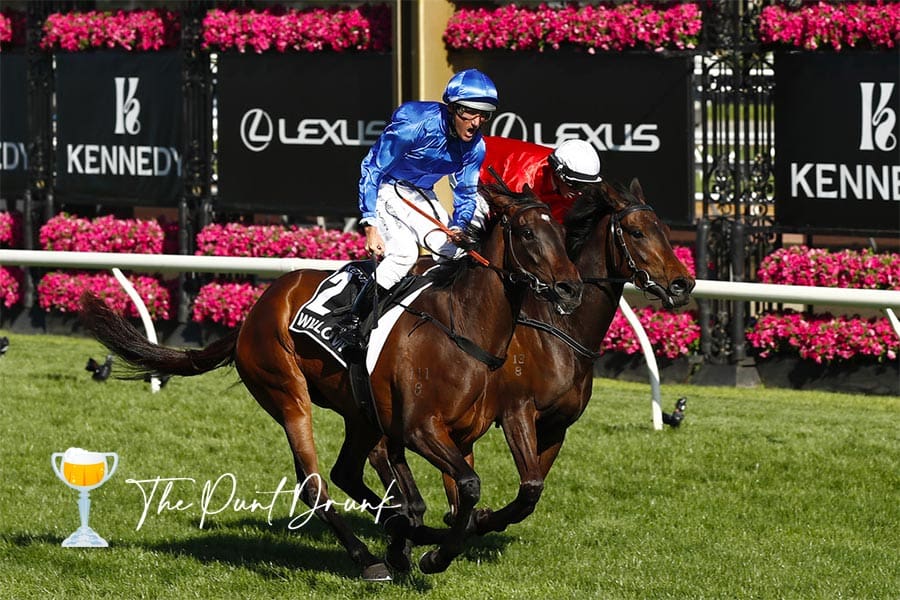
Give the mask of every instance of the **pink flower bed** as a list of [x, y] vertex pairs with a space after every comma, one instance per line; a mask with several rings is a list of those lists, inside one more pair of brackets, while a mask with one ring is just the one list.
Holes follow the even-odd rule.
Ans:
[[377, 5], [352, 9], [335, 7], [321, 9], [287, 10], [266, 9], [261, 11], [224, 10], [216, 9], [209, 11], [203, 22], [203, 47], [224, 50], [235, 49], [242, 53], [248, 50], [259, 53], [270, 50], [312, 52], [327, 50], [338, 51], [385, 51], [391, 48], [391, 14], [388, 5]]
[[896, 47], [900, 40], [900, 3], [879, 1], [873, 5], [859, 2], [832, 4], [821, 2], [794, 10], [781, 5], [767, 6], [762, 10], [759, 21], [759, 37], [764, 43], [783, 44], [810, 50], [816, 50], [830, 46], [835, 50], [842, 50], [845, 45], [852, 48], [866, 46], [875, 49], [888, 49]]
[[192, 315], [192, 319], [196, 322], [208, 321], [232, 328], [238, 326], [245, 318], [250, 309], [262, 294], [267, 286], [255, 286], [248, 283], [220, 282], [216, 281], [202, 287], [194, 301]]
[[[117, 280], [113, 276], [104, 273], [64, 272], [50, 272], [41, 279], [37, 286], [39, 305], [46, 311], [55, 310], [64, 313], [75, 313], [79, 310], [81, 294], [88, 291], [104, 299], [114, 310], [129, 317], [139, 317], [137, 309]], [[130, 275], [129, 279], [144, 302], [153, 320], [166, 320], [170, 318], [171, 296], [170, 290], [158, 280], [152, 277]]]
[[639, 49], [662, 50], [668, 48], [687, 49], [696, 47], [702, 27], [702, 13], [696, 3], [674, 4], [666, 9], [643, 3], [627, 3], [614, 6], [582, 6], [568, 5], [558, 8], [542, 4], [535, 8], [518, 7], [514, 4], [508, 4], [496, 9], [464, 8], [458, 10], [451, 16], [442, 38], [450, 49], [505, 49], [520, 51], [558, 49], [565, 45], [587, 48], [587, 52]]
[[757, 273], [758, 282], [806, 286], [896, 290], [900, 290], [900, 253], [885, 253], [877, 254], [867, 249], [862, 251], [846, 250], [834, 253], [824, 249], [813, 249], [800, 245], [777, 250], [763, 260]]
[[248, 226], [236, 223], [209, 225], [199, 232], [196, 238], [197, 248], [196, 255], [301, 258], [336, 260], [355, 260], [365, 258], [365, 238], [358, 233], [344, 233], [337, 230], [329, 230], [318, 227], [304, 228], [295, 226], [285, 227], [277, 225], [252, 225]]
[[[165, 229], [156, 221], [132, 219], [120, 219], [110, 216], [87, 219], [63, 213], [52, 218], [40, 228], [39, 241], [44, 250], [80, 252], [103, 252], [159, 254], [174, 242], [178, 224], [166, 224]], [[65, 313], [77, 312], [83, 291], [89, 291], [103, 298], [117, 311], [131, 317], [138, 317], [137, 310], [124, 290], [111, 274], [97, 272], [50, 272], [42, 278], [37, 287], [39, 306], [48, 311], [53, 310]], [[129, 277], [154, 319], [164, 320], [170, 318], [172, 291], [156, 277], [133, 275]]]
[[[20, 268], [0, 266], [0, 306], [9, 308], [16, 304], [20, 301], [20, 287], [23, 274]], [[18, 247], [21, 242], [22, 215], [17, 212], [0, 212], [0, 247]]]
[[16, 247], [20, 244], [22, 231], [22, 215], [17, 212], [0, 212], [0, 246]]
[[178, 14], [162, 9], [149, 10], [72, 12], [68, 13], [54, 13], [48, 16], [43, 27], [44, 34], [40, 47], [47, 49], [58, 49], [71, 52], [92, 49], [106, 49], [117, 48], [129, 50], [148, 51], [177, 47], [180, 36], [180, 22]]
[[[696, 352], [699, 347], [700, 329], [696, 315], [693, 311], [673, 312], [658, 309], [648, 306], [634, 311], [645, 330], [656, 356], [663, 356], [672, 359]], [[641, 353], [640, 344], [631, 326], [621, 313], [617, 313], [601, 346], [601, 352], [618, 352], [628, 354]]]
[[10, 46], [21, 46], [25, 44], [26, 26], [26, 17], [24, 12], [5, 9], [0, 13], [0, 49]]
[[[818, 363], [846, 360], [856, 357], [871, 357], [880, 360], [896, 360], [900, 341], [887, 318], [834, 317], [828, 314], [818, 315], [805, 315], [792, 311], [763, 313], [748, 331], [747, 340], [762, 359], [776, 352], [789, 352]], [[757, 274], [757, 280], [763, 283], [844, 288], [900, 290], [900, 255], [893, 253], [876, 254], [869, 250], [832, 252], [822, 249], [811, 249], [804, 246], [795, 246], [777, 250], [764, 259]]]
[[129, 219], [117, 219], [112, 216], [99, 217], [92, 220], [62, 213], [53, 217], [42, 226], [39, 233], [40, 245], [46, 250], [82, 252], [106, 252], [158, 254], [162, 252], [165, 236], [162, 226], [156, 221]]
[[[692, 311], [677, 313], [648, 306], [635, 311], [638, 318], [647, 333], [656, 356], [664, 356], [668, 358], [675, 358], [696, 352], [699, 346], [700, 329], [696, 319], [696, 314]], [[633, 329], [621, 312], [617, 312], [612, 322], [606, 337], [601, 345], [601, 352], [615, 352], [627, 354], [641, 353], [640, 343]], [[673, 249], [676, 256], [686, 267], [692, 276], [696, 275], [693, 249], [685, 246], [674, 246]]]
[[747, 333], [747, 339], [762, 359], [774, 353], [786, 353], [799, 354], [802, 358], [821, 363], [851, 359], [859, 356], [892, 361], [897, 360], [900, 349], [900, 340], [886, 318], [835, 317], [829, 314], [806, 315], [789, 310], [782, 313], [771, 313], [760, 316], [754, 328]]
[[20, 298], [19, 294], [20, 284], [22, 277], [22, 271], [17, 268], [10, 268], [0, 267], [0, 305], [9, 308], [19, 302]]

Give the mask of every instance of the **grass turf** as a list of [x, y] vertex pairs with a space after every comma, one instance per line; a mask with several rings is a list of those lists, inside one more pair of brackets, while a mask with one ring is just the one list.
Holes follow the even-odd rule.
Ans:
[[[94, 382], [84, 367], [89, 355], [101, 360], [106, 352], [89, 339], [0, 333], [10, 337], [10, 351], [0, 359], [0, 463], [4, 467], [0, 514], [0, 598], [362, 598], [854, 598], [898, 598], [900, 590], [900, 435], [897, 428], [900, 399], [778, 390], [663, 386], [666, 407], [682, 394], [688, 398], [687, 419], [679, 430], [651, 430], [648, 385], [597, 380], [591, 405], [570, 432], [535, 514], [505, 532], [473, 540], [446, 573], [427, 577], [416, 571], [389, 584], [365, 583], [330, 530], [315, 519], [292, 532], [290, 502], [282, 496], [270, 512], [224, 508], [233, 486], [235, 499], [266, 504], [284, 476], [292, 487], [292, 463], [284, 435], [227, 368], [193, 379], [174, 379], [157, 395], [145, 383], [113, 380]], [[120, 453], [119, 469], [107, 484], [92, 493], [91, 526], [111, 543], [109, 549], [65, 549], [59, 543], [78, 526], [77, 493], [55, 478], [50, 465], [50, 455], [72, 446]], [[518, 481], [501, 432], [493, 429], [476, 447], [476, 467], [482, 479], [482, 506], [498, 507], [514, 497]], [[314, 417], [322, 470], [327, 474], [341, 444], [342, 422], [335, 414], [317, 409]], [[437, 526], [446, 506], [437, 472], [414, 455], [410, 461], [430, 507], [426, 520]], [[158, 512], [161, 484], [139, 529], [145, 499], [134, 480], [191, 478], [173, 483], [166, 508]], [[384, 552], [384, 536], [369, 516], [349, 511], [346, 516], [375, 553]], [[209, 496], [210, 516], [202, 516], [203, 486], [220, 482]], [[338, 502], [347, 497], [331, 486]]]

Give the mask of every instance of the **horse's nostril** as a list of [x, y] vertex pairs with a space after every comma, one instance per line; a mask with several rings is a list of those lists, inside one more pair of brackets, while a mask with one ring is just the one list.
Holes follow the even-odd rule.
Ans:
[[580, 298], [582, 291], [584, 285], [579, 282], [572, 282], [564, 281], [556, 284], [556, 290], [560, 297], [570, 299], [575, 299]]
[[669, 291], [672, 295], [676, 296], [680, 296], [685, 294], [689, 292], [693, 287], [688, 280], [682, 278], [678, 278], [673, 280], [669, 287]]

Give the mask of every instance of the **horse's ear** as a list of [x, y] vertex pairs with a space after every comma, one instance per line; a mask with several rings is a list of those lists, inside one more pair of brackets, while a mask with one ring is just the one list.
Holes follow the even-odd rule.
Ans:
[[630, 191], [642, 204], [646, 203], [642, 187], [638, 179], [634, 177], [630, 183]]
[[501, 190], [499, 185], [495, 184], [479, 185], [479, 190], [482, 196], [492, 209], [496, 211], [503, 211], [510, 205], [514, 203], [513, 199]]

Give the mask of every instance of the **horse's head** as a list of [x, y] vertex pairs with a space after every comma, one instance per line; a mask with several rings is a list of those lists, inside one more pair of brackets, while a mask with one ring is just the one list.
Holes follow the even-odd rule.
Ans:
[[553, 302], [558, 312], [562, 314], [569, 314], [580, 304], [583, 286], [576, 268], [566, 254], [563, 227], [551, 217], [550, 209], [527, 186], [522, 193], [515, 193], [501, 186], [489, 185], [480, 187], [480, 192], [491, 208], [493, 228], [485, 246], [486, 257], [492, 261], [502, 261], [502, 269], [508, 274], [511, 281], [529, 285], [540, 298]]
[[[635, 178], [627, 189], [621, 184], [601, 183], [586, 194], [567, 216], [566, 223], [569, 233], [570, 254], [577, 254], [589, 235], [604, 241], [608, 256], [606, 266], [610, 276], [618, 276], [631, 282], [638, 288], [660, 299], [665, 307], [672, 308], [682, 306], [689, 302], [695, 281], [685, 266], [676, 256], [668, 240], [669, 228], [661, 222], [652, 207], [646, 204], [640, 183]], [[585, 217], [591, 214], [608, 216], [608, 220], [599, 216], [594, 220], [586, 219], [591, 226], [589, 230], [584, 227]], [[608, 227], [607, 231], [593, 230]]]

